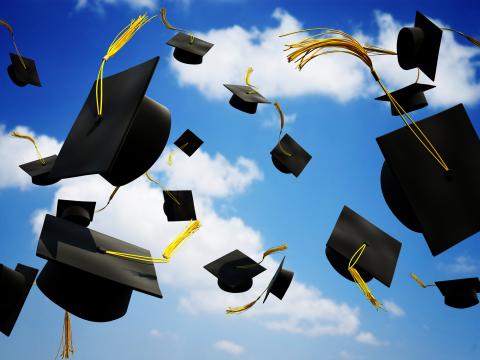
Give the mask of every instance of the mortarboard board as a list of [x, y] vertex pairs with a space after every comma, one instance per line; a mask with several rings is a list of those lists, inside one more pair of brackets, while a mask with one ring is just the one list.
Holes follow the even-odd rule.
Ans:
[[38, 288], [53, 302], [67, 311], [85, 320], [100, 322], [111, 321], [122, 317], [127, 311], [132, 291], [136, 290], [162, 299], [153, 263], [147, 263], [113, 256], [106, 254], [105, 249], [125, 253], [130, 253], [150, 257], [151, 253], [147, 250], [63, 219], [52, 216], [47, 214], [41, 232], [36, 255], [47, 260], [37, 280]]
[[93, 219], [95, 211], [95, 207], [96, 203], [94, 202], [67, 200], [59, 199], [57, 203], [57, 209], [56, 216], [72, 222], [82, 226], [87, 227]]
[[201, 140], [198, 136], [194, 134], [191, 130], [187, 129], [174, 143], [177, 147], [181, 149], [184, 153], [190, 156], [203, 144], [203, 140]]
[[463, 278], [465, 279], [460, 279], [444, 281], [438, 281], [434, 283], [438, 288], [445, 299], [445, 304], [448, 306], [460, 309], [468, 308], [478, 304], [479, 302], [477, 294], [480, 290], [480, 282], [479, 278]]
[[163, 193], [164, 199], [164, 203], [163, 208], [169, 222], [170, 221], [183, 221], [196, 220], [196, 216], [192, 192], [191, 190], [182, 190], [170, 191], [164, 190]]
[[96, 84], [94, 83], [84, 105], [62, 147], [50, 174], [54, 178], [67, 178], [98, 173], [114, 186], [122, 186], [134, 180], [145, 173], [156, 161], [166, 145], [170, 130], [170, 113], [167, 108], [146, 96], [145, 93], [156, 68], [159, 58], [156, 57], [148, 61], [128, 69], [122, 72], [103, 79], [103, 103], [107, 105], [100, 118], [97, 114], [96, 103]]
[[288, 174], [292, 173], [296, 177], [298, 177], [311, 159], [313, 157], [307, 152], [291, 137], [286, 133], [272, 151], [270, 152], [274, 166], [280, 171]]
[[54, 184], [60, 180], [50, 176], [50, 172], [57, 158], [57, 155], [53, 155], [42, 159], [45, 163], [42, 163], [42, 160], [37, 160], [27, 163], [20, 165], [19, 167], [32, 177], [32, 184], [44, 186]]
[[407, 70], [419, 67], [418, 68], [434, 82], [442, 34], [442, 30], [417, 10], [416, 14], [414, 27], [405, 27], [400, 30], [397, 39], [397, 52], [398, 62], [402, 69]]
[[[424, 92], [431, 89], [435, 87], [434, 85], [423, 84], [417, 83], [412, 84], [391, 93], [394, 98], [404, 110], [408, 113], [426, 107], [428, 103], [425, 97]], [[393, 104], [391, 104], [391, 113], [394, 117], [400, 115], [395, 108]], [[384, 95], [376, 98], [375, 100], [385, 101], [389, 101], [388, 95]]]
[[265, 268], [240, 251], [239, 250], [235, 250], [204, 266], [205, 269], [218, 278], [218, 286], [224, 291], [232, 293], [238, 293], [248, 291], [251, 287], [253, 283], [252, 279], [259, 274], [266, 270]]
[[421, 146], [406, 126], [376, 139], [387, 163], [382, 170], [382, 191], [387, 204], [398, 219], [413, 231], [422, 232], [432, 254], [436, 256], [480, 230], [480, 217], [477, 216], [480, 203], [480, 172], [480, 141], [462, 104], [461, 104], [417, 122], [418, 127], [428, 136], [431, 143], [435, 145], [448, 167], [448, 172], [441, 168]]
[[367, 244], [362, 255], [358, 260], [355, 266], [365, 282], [375, 278], [389, 288], [392, 281], [401, 247], [401, 243], [355, 212], [346, 206], [344, 206], [330, 237], [326, 245], [326, 252], [327, 258], [336, 271], [349, 280], [354, 281], [348, 270], [349, 265], [349, 261], [359, 248], [364, 244]]
[[15, 85], [22, 87], [26, 86], [28, 84], [40, 87], [42, 86], [37, 71], [35, 63], [33, 59], [26, 58], [22, 56], [23, 64], [20, 58], [17, 54], [10, 53], [11, 64], [8, 66], [7, 71], [10, 78]]
[[173, 55], [175, 59], [183, 63], [188, 64], [194, 65], [202, 63], [203, 56], [215, 45], [190, 35], [180, 32], [179, 32], [168, 41], [167, 44], [175, 48]]
[[292, 271], [287, 270], [283, 268], [285, 258], [284, 256], [274, 276], [268, 285], [265, 297], [263, 301], [265, 303], [269, 294], [271, 293], [279, 299], [282, 300], [292, 281], [294, 274]]
[[0, 286], [2, 295], [0, 301], [0, 331], [9, 337], [21, 311], [32, 286], [35, 280], [38, 270], [18, 263], [15, 270], [11, 269], [0, 263]]
[[232, 97], [231, 97], [229, 102], [231, 106], [241, 111], [251, 114], [255, 114], [256, 112], [258, 103], [270, 103], [270, 101], [264, 97], [259, 93], [251, 86], [237, 85], [224, 84], [225, 87], [233, 93]]

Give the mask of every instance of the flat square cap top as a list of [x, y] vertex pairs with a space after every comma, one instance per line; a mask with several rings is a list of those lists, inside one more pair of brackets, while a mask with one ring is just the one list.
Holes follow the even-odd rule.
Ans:
[[199, 56], [203, 56], [215, 45], [213, 44], [198, 38], [194, 37], [192, 43], [190, 35], [185, 33], [179, 32], [166, 43], [171, 46], [185, 51]]
[[291, 173], [295, 176], [298, 177], [304, 169], [312, 157], [309, 153], [298, 144], [292, 137], [287, 134], [285, 134], [280, 141], [270, 153], [272, 156], [272, 160], [277, 168], [281, 171], [287, 173]]
[[148, 61], [111, 76], [103, 79], [103, 112], [102, 119], [98, 119], [96, 104], [96, 87], [94, 82], [86, 100], [61, 149], [50, 175], [56, 178], [66, 178], [107, 172], [112, 168], [135, 118], [138, 109], [143, 99], [160, 57], [156, 57]]
[[[197, 220], [196, 216], [192, 190], [176, 190], [168, 191], [164, 190], [163, 193], [164, 199], [164, 203], [163, 208], [169, 222], [170, 221], [184, 221]], [[176, 200], [172, 199], [173, 196]]]
[[202, 140], [195, 134], [190, 130], [188, 128], [174, 143], [177, 147], [181, 149], [183, 152], [189, 156], [193, 155], [194, 152], [203, 144], [203, 140]]
[[[397, 90], [390, 93], [399, 103], [401, 99], [407, 100], [418, 93], [422, 93], [436, 87], [434, 85], [418, 83], [414, 83], [407, 86]], [[384, 95], [379, 97], [375, 98], [375, 100], [385, 101], [389, 101], [388, 95]]]
[[480, 231], [480, 216], [478, 211], [480, 204], [480, 141], [462, 104], [460, 104], [423, 120], [416, 122], [440, 154], [451, 170], [451, 174], [447, 175], [445, 171], [421, 145], [406, 126], [376, 139], [390, 168], [420, 225], [423, 234], [432, 254], [438, 255], [468, 237]]
[[11, 68], [9, 68], [9, 72], [13, 70], [13, 74], [10, 74], [15, 83], [20, 86], [24, 86], [27, 84], [29, 84], [40, 87], [42, 86], [40, 81], [35, 62], [34, 60], [22, 56], [23, 61], [26, 67], [24, 67], [21, 61], [19, 56], [16, 54], [10, 53], [11, 64]]
[[154, 265], [130, 260], [106, 254], [102, 251], [108, 250], [146, 256], [151, 256], [150, 251], [73, 223], [47, 214], [44, 222], [37, 249], [37, 256], [85, 272], [103, 279], [109, 280], [140, 292], [157, 297], [162, 297], [158, 284]]
[[253, 88], [249, 86], [224, 84], [224, 86], [240, 99], [245, 102], [252, 103], [272, 103], [264, 97]]
[[386, 286], [390, 287], [393, 277], [401, 248], [401, 243], [355, 212], [346, 206], [344, 206], [331, 235], [327, 243], [327, 247], [329, 247], [344, 257], [348, 261], [361, 246], [365, 243], [367, 246], [355, 266], [356, 269], [360, 269], [371, 275]]

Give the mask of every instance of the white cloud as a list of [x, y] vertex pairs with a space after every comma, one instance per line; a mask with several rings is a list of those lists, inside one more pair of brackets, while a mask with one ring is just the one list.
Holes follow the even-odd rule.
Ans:
[[368, 345], [377, 346], [386, 345], [386, 343], [384, 343], [378, 340], [373, 333], [369, 332], [360, 332], [355, 338], [356, 341], [360, 343]]
[[[311, 62], [299, 73], [293, 64], [287, 63], [286, 54], [283, 50], [285, 43], [293, 43], [307, 36], [306, 34], [279, 38], [278, 35], [302, 29], [302, 23], [283, 9], [276, 9], [272, 16], [279, 24], [275, 27], [261, 29], [254, 27], [246, 29], [236, 24], [227, 28], [213, 29], [195, 35], [216, 44], [205, 57], [201, 67], [194, 67], [180, 63], [171, 57], [170, 64], [177, 76], [180, 84], [194, 86], [208, 99], [225, 99], [231, 94], [220, 84], [225, 83], [242, 84], [247, 66], [253, 66], [255, 70], [251, 78], [252, 83], [259, 86], [260, 92], [267, 97], [293, 97], [314, 94], [328, 96], [338, 101], [343, 102], [360, 97], [371, 97], [381, 94], [381, 88], [376, 85], [367, 68], [359, 59], [343, 54], [331, 54], [317, 58]], [[480, 49], [458, 43], [451, 32], [444, 32], [436, 78], [436, 88], [427, 93], [430, 104], [443, 107], [461, 102], [471, 105], [480, 99], [480, 83], [476, 81], [475, 74], [478, 65], [474, 58], [480, 54]], [[399, 67], [396, 56], [378, 56], [373, 58], [376, 69], [392, 90], [414, 82], [416, 78], [416, 69], [406, 72]], [[379, 32], [372, 37], [359, 32], [353, 35], [360, 39], [395, 51], [397, 33], [404, 24], [397, 22], [390, 14], [379, 12], [375, 14]], [[442, 25], [440, 21], [434, 20], [437, 24]], [[467, 43], [461, 38], [460, 42]], [[420, 80], [424, 81], [425, 75]]]
[[478, 272], [478, 262], [473, 259], [469, 255], [465, 256], [459, 256], [455, 257], [453, 264], [444, 265], [440, 266], [452, 274], [460, 275], [471, 274]]
[[229, 354], [237, 356], [243, 353], [245, 349], [241, 346], [231, 341], [225, 340], [220, 340], [215, 343], [214, 346], [215, 349], [223, 351]]
[[161, 337], [162, 335], [162, 333], [157, 329], [151, 329], [149, 333], [150, 336], [155, 337]]
[[[263, 127], [268, 128], [275, 128], [279, 130], [280, 128], [280, 121], [278, 113], [275, 110], [275, 113], [268, 117], [263, 120], [262, 125]], [[292, 124], [296, 121], [297, 117], [297, 113], [286, 114], [285, 112], [284, 117], [284, 126], [286, 126]]]
[[386, 300], [382, 302], [383, 305], [385, 310], [392, 316], [395, 317], [402, 317], [405, 315], [405, 311], [397, 304], [391, 300]]
[[152, 10], [156, 9], [158, 5], [156, 0], [76, 0], [75, 10], [81, 10], [89, 8], [95, 11], [102, 12], [104, 11], [104, 5], [120, 5], [122, 4], [127, 5], [136, 10], [139, 9], [147, 9]]
[[17, 131], [34, 137], [41, 152], [44, 157], [57, 154], [62, 144], [55, 139], [44, 135], [37, 135], [27, 127], [18, 126], [14, 129], [7, 131], [4, 125], [0, 125], [0, 157], [2, 160], [2, 170], [0, 173], [0, 189], [4, 188], [15, 187], [19, 188], [23, 190], [33, 186], [31, 182], [31, 177], [20, 168], [18, 165], [33, 161], [38, 159], [34, 146], [30, 141], [24, 139], [14, 138], [9, 134], [13, 131]]

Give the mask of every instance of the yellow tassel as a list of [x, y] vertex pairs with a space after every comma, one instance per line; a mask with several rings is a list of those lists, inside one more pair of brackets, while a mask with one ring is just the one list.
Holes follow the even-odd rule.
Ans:
[[147, 179], [156, 184], [163, 190], [161, 191], [165, 191], [168, 196], [179, 206], [181, 206], [181, 204], [171, 192], [167, 190], [165, 190], [161, 184], [153, 178], [151, 176], [147, 171], [145, 174], [147, 178]]
[[189, 41], [191, 45], [193, 43], [195, 38], [192, 32], [187, 31], [173, 26], [170, 24], [167, 18], [166, 12], [166, 8], [164, 7], [160, 10], [161, 20], [165, 27], [171, 30], [175, 30], [183, 32], [188, 32], [190, 36], [190, 40]]
[[37, 153], [39, 159], [42, 165], [46, 165], [46, 162], [40, 152], [36, 142], [34, 138], [28, 135], [21, 133], [17, 131], [13, 131], [11, 134], [12, 137], [14, 137], [28, 140], [29, 141], [33, 144]]
[[427, 285], [422, 281], [413, 273], [410, 274], [410, 275], [412, 279], [416, 281], [422, 288], [425, 288], [429, 287], [434, 286], [436, 285], [432, 284]]
[[180, 147], [176, 149], [170, 151], [167, 161], [167, 164], [170, 166], [174, 165], [173, 164], [173, 156], [177, 151], [182, 150], [190, 143], [187, 142]]
[[234, 314], [238, 314], [242, 313], [247, 310], [254, 306], [265, 292], [266, 290], [263, 291], [257, 299], [245, 305], [237, 307], [228, 307], [226, 310], [226, 314], [232, 315]]
[[162, 255], [162, 258], [156, 258], [147, 256], [125, 253], [106, 250], [105, 253], [110, 255], [132, 260], [148, 263], [167, 263], [171, 261], [171, 257], [176, 250], [183, 242], [200, 228], [201, 224], [199, 220], [191, 220], [189, 224], [165, 249]]
[[473, 44], [478, 47], [480, 47], [480, 41], [460, 31], [450, 28], [442, 28], [440, 29], [445, 30], [453, 32], [463, 37]]
[[25, 70], [27, 68], [22, 56], [21, 55], [19, 51], [16, 43], [13, 29], [10, 24], [9, 24], [4, 20], [0, 19], [0, 25], [4, 26], [10, 33], [11, 35], [12, 41], [14, 45], [16, 52], [19, 58], [21, 63]]
[[[61, 341], [60, 357], [63, 359], [67, 358], [71, 358], [69, 357], [74, 354], [74, 350], [72, 338], [72, 334], [71, 323], [69, 315], [70, 314], [66, 311], [65, 310], [64, 322]], [[58, 358], [58, 353], [57, 356]]]
[[252, 85], [251, 85], [250, 81], [250, 77], [254, 70], [253, 71], [253, 67], [248, 67], [247, 70], [245, 77], [245, 82], [247, 86], [252, 87], [254, 86]]
[[279, 246], [271, 248], [267, 250], [263, 253], [262, 261], [268, 256], [274, 253], [286, 250], [288, 248], [288, 244], [284, 244]]
[[274, 105], [279, 113], [280, 119], [280, 130], [279, 134], [278, 143], [280, 150], [287, 156], [293, 156], [292, 154], [285, 150], [281, 144], [280, 139], [281, 141], [281, 136], [283, 131], [284, 123], [284, 114], [277, 100], [276, 102], [275, 100]]
[[120, 187], [121, 186], [116, 186], [110, 196], [106, 205], [100, 209], [95, 211], [95, 213], [101, 212], [102, 211], [107, 208], [110, 203], [119, 189]]

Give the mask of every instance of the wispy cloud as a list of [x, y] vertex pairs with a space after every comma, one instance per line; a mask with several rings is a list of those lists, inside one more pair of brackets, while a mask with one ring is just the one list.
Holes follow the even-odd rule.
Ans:
[[453, 263], [445, 264], [440, 264], [439, 267], [443, 270], [456, 275], [464, 275], [477, 273], [479, 268], [479, 261], [476, 260], [467, 255], [462, 255], [454, 258]]
[[[280, 121], [279, 116], [277, 112], [271, 116], [266, 118], [265, 118], [263, 122], [262, 121], [262, 126], [266, 128], [276, 128], [280, 129]], [[284, 125], [286, 126], [292, 124], [296, 121], [297, 117], [297, 113], [292, 113], [290, 114], [284, 113]]]
[[374, 346], [378, 346], [387, 345], [387, 343], [383, 342], [376, 338], [376, 337], [373, 333], [369, 332], [360, 332], [355, 338], [356, 341], [363, 344]]
[[157, 8], [158, 6], [157, 0], [76, 0], [75, 10], [79, 11], [89, 9], [100, 13], [104, 13], [105, 6], [110, 5], [126, 5], [133, 9], [138, 10], [142, 9], [153, 10]]
[[401, 317], [405, 316], [405, 311], [397, 304], [391, 300], [385, 300], [381, 303], [383, 304], [385, 309], [391, 316], [396, 317]]
[[215, 343], [214, 346], [215, 349], [225, 352], [229, 354], [237, 356], [243, 353], [244, 351], [244, 347], [233, 342], [228, 340], [220, 340]]

